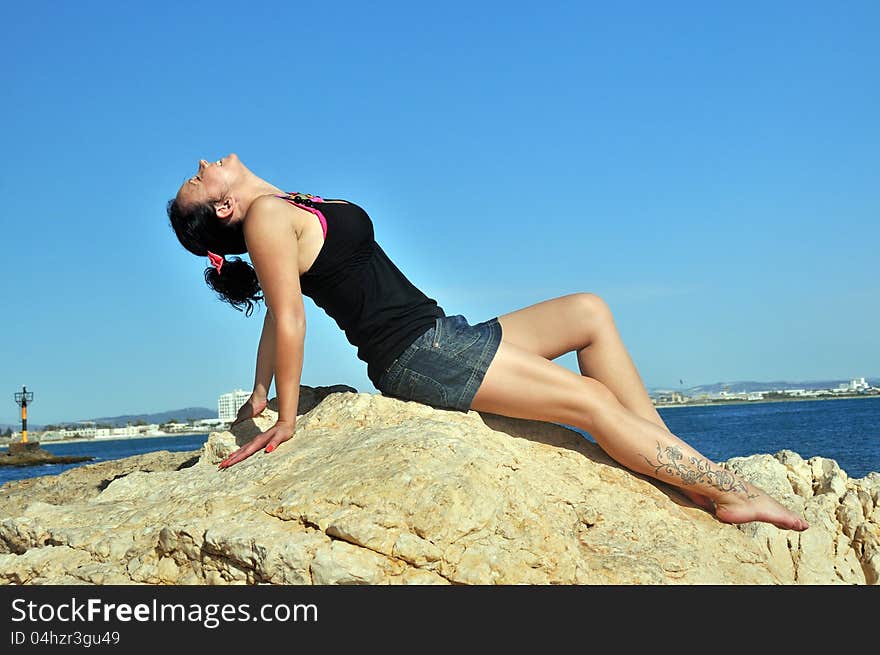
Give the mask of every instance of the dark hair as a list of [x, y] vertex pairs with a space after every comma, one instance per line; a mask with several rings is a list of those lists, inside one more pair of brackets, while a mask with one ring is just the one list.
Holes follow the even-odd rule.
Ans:
[[[246, 253], [247, 249], [241, 223], [231, 225], [218, 219], [211, 204], [202, 204], [183, 208], [176, 198], [169, 201], [166, 209], [170, 224], [182, 246], [195, 255], [206, 257], [208, 251], [221, 255]], [[264, 300], [256, 273], [250, 264], [239, 257], [228, 259], [224, 261], [220, 274], [212, 264], [205, 269], [205, 279], [209, 287], [215, 291], [220, 299], [227, 302], [240, 312], [246, 308], [245, 316], [251, 316], [256, 301]]]

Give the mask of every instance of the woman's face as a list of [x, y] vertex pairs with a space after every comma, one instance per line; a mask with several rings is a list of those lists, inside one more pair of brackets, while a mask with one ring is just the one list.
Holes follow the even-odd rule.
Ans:
[[181, 186], [177, 194], [177, 200], [185, 206], [206, 203], [221, 199], [228, 195], [233, 184], [240, 176], [243, 166], [235, 153], [232, 153], [214, 162], [209, 162], [203, 159], [199, 161], [196, 174], [186, 180]]

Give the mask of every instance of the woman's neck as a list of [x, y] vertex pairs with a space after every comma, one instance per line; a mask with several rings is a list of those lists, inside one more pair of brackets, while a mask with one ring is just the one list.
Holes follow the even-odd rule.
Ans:
[[252, 202], [261, 196], [286, 193], [281, 189], [261, 178], [254, 176], [253, 180], [249, 180], [243, 184], [238, 193], [238, 203], [243, 214], [246, 215]]

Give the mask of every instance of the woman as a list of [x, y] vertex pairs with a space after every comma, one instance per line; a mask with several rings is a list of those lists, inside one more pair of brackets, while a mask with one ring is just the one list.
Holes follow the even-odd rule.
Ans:
[[[200, 161], [196, 175], [185, 181], [167, 207], [170, 223], [182, 245], [192, 253], [211, 258], [205, 281], [226, 301], [250, 316], [254, 302], [263, 299], [267, 309], [258, 351], [253, 394], [239, 412], [236, 422], [258, 415], [266, 406], [268, 390], [274, 374], [279, 408], [277, 423], [221, 462], [220, 469], [235, 465], [263, 447], [269, 453], [294, 434], [305, 336], [304, 293], [336, 320], [367, 365], [369, 378], [383, 394], [459, 411], [473, 410], [574, 426], [587, 431], [610, 456], [630, 469], [678, 487], [689, 498], [727, 524], [762, 520], [783, 529], [806, 530], [808, 523], [752, 485], [707, 459], [669, 431], [657, 412], [620, 337], [607, 304], [593, 293], [577, 293], [553, 299], [471, 326], [462, 315], [451, 316], [409, 282], [375, 242], [371, 219], [361, 207], [343, 200], [288, 193], [251, 172], [233, 153], [215, 162]], [[550, 360], [576, 350], [580, 375]], [[223, 255], [249, 253], [253, 268], [240, 258], [227, 260]]]

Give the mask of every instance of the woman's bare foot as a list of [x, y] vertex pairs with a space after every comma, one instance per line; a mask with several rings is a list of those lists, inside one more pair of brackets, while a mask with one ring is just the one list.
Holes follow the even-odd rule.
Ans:
[[786, 508], [757, 487], [746, 483], [748, 491], [748, 497], [742, 494], [733, 492], [723, 494], [715, 499], [715, 515], [722, 522], [734, 524], [756, 521], [769, 523], [779, 528], [800, 531], [806, 530], [809, 526], [806, 520]]

